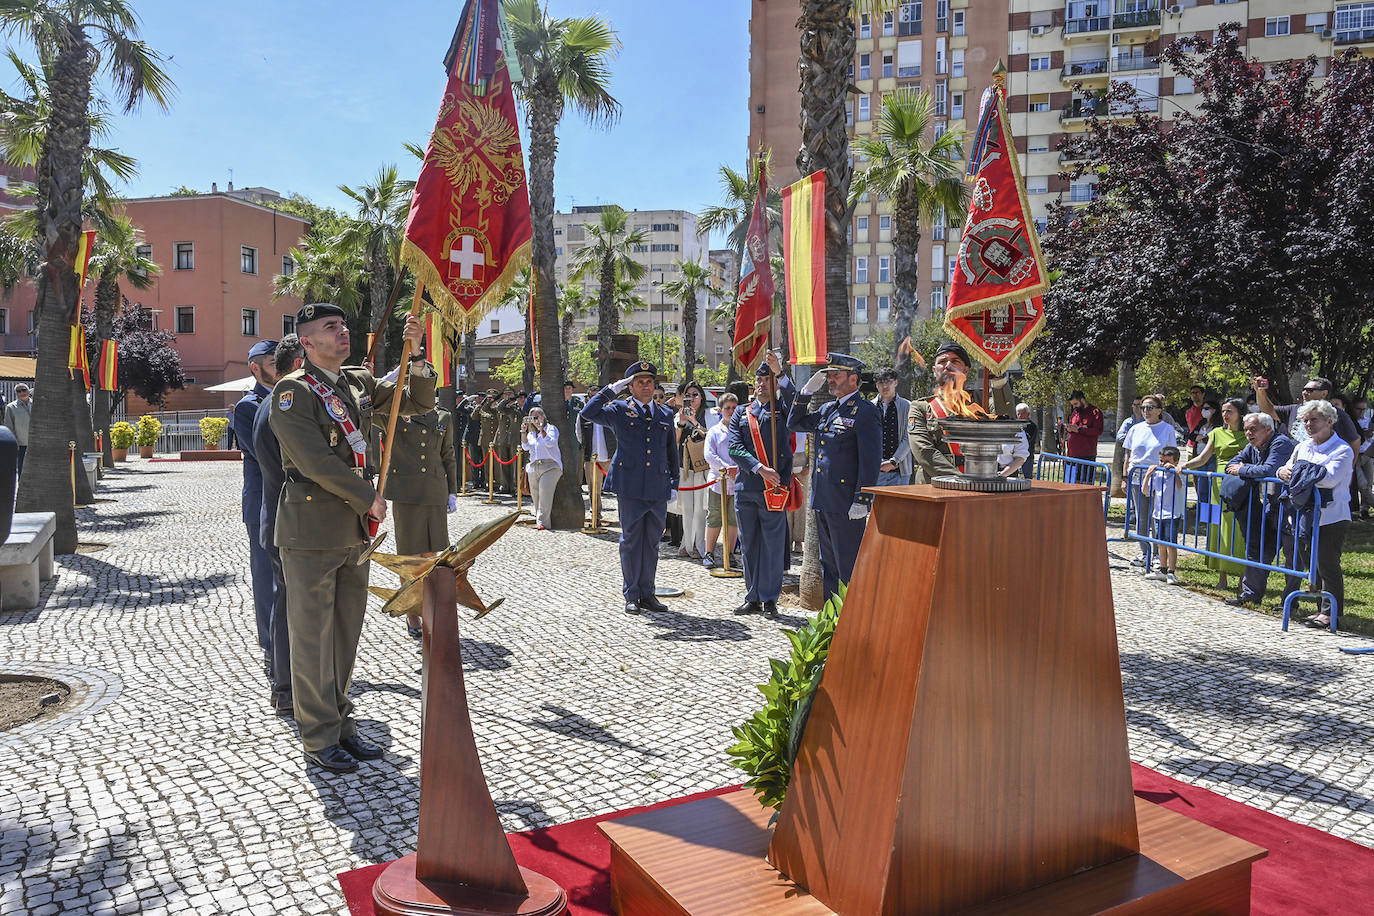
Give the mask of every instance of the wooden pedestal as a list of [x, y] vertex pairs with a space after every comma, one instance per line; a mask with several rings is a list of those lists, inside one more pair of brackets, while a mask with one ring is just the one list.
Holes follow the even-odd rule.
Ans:
[[[922, 487], [878, 488], [859, 558], [767, 855], [776, 881], [786, 876], [793, 902], [803, 887], [817, 906], [844, 914], [928, 914], [961, 912], [1069, 883], [1077, 910], [1055, 900], [1044, 912], [1097, 912], [1108, 897], [1123, 905], [1156, 884], [1176, 895], [1167, 909], [1185, 913], [1192, 897], [1216, 894], [1213, 843], [1236, 842], [1217, 832], [1189, 832], [1189, 842], [1143, 857], [1132, 785], [1099, 489], [1039, 482], [1030, 493], [981, 494]], [[725, 866], [710, 853], [678, 849], [672, 869], [691, 868], [708, 881]], [[1264, 852], [1247, 844], [1222, 858], [1231, 880], [1243, 880], [1247, 905], [1249, 862]], [[615, 889], [631, 914], [642, 897], [629, 877]], [[621, 844], [620, 853], [660, 888], [664, 878]], [[703, 906], [656, 912], [749, 912]], [[666, 838], [697, 828], [661, 826]], [[1168, 862], [1169, 878], [1149, 861]], [[1096, 881], [1108, 891], [1081, 890]]]

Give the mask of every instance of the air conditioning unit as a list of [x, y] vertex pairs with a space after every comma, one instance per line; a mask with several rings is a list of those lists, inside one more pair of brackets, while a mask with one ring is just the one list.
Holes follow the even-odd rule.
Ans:
[[1031, 26], [1030, 31], [1031, 35], [1036, 36], [1044, 35], [1050, 27], [1042, 25]]
[[1334, 40], [1334, 30], [1329, 28], [1320, 30], [1317, 34], [1322, 40]]
[[1183, 10], [1183, 6], [1175, 4], [1167, 7], [1167, 11], [1169, 14], [1177, 16], [1182, 14]]

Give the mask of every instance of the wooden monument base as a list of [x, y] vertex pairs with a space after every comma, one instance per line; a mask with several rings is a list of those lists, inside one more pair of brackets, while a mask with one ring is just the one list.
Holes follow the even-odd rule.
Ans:
[[[762, 808], [747, 789], [726, 795], [648, 812], [599, 825], [611, 844], [611, 876], [616, 912], [622, 916], [769, 914], [779, 916], [808, 916], [835, 912], [767, 863], [770, 810]], [[981, 916], [1110, 914], [1117, 916], [1152, 913], [1241, 915], [1250, 913], [1250, 866], [1265, 850], [1164, 808], [1135, 799], [1141, 852], [1054, 883], [961, 912]]]
[[536, 872], [520, 868], [528, 893], [523, 896], [504, 894], [470, 886], [420, 881], [415, 874], [416, 856], [412, 854], [390, 864], [382, 873], [374, 886], [374, 904], [379, 911], [397, 916], [518, 916], [557, 916], [565, 911], [567, 904], [566, 894], [555, 882]]

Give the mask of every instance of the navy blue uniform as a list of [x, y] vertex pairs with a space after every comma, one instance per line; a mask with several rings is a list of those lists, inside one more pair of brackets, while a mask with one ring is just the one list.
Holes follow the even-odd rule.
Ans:
[[793, 431], [814, 433], [817, 438], [816, 466], [812, 481], [811, 506], [816, 514], [825, 593], [828, 598], [837, 592], [838, 584], [850, 580], [868, 517], [850, 519], [849, 515], [852, 505], [871, 506], [871, 495], [862, 492], [864, 488], [875, 486], [882, 457], [881, 415], [879, 409], [856, 391], [840, 401], [828, 402], [817, 411], [808, 412], [810, 396], [800, 392], [791, 408], [788, 425]]
[[[742, 547], [743, 567], [747, 602], [777, 601], [781, 591], [783, 573], [789, 561], [787, 511], [768, 511], [764, 499], [765, 481], [756, 471], [762, 466], [771, 467], [779, 473], [784, 489], [789, 485], [792, 469], [792, 452], [787, 419], [797, 392], [784, 376], [772, 410], [767, 403], [754, 400], [743, 410], [736, 410], [731, 422], [728, 451], [739, 467], [735, 488], [738, 534]], [[750, 414], [757, 419], [763, 446], [763, 456], [757, 454], [749, 421]], [[776, 450], [774, 443], [773, 414], [776, 418]]]
[[253, 423], [251, 441], [261, 474], [262, 498], [260, 510], [260, 543], [270, 556], [274, 588], [274, 600], [270, 618], [271, 666], [270, 678], [274, 695], [282, 706], [290, 706], [291, 688], [290, 645], [286, 608], [286, 589], [280, 553], [274, 542], [278, 503], [285, 481], [279, 444], [270, 424], [271, 402], [269, 397], [260, 405]]
[[582, 412], [582, 419], [608, 428], [616, 433], [616, 445], [604, 489], [617, 495], [621, 529], [620, 546], [624, 598], [627, 603], [653, 598], [659, 545], [665, 527], [667, 502], [679, 479], [679, 463], [673, 413], [669, 407], [652, 402], [646, 405], [634, 400], [616, 401], [614, 388], [607, 386], [590, 398]]
[[244, 481], [242, 491], [242, 518], [247, 530], [250, 548], [250, 567], [258, 641], [265, 655], [270, 659], [272, 650], [270, 624], [273, 605], [275, 601], [271, 557], [261, 543], [261, 513], [263, 486], [261, 471], [253, 446], [253, 426], [259, 407], [272, 392], [258, 382], [253, 390], [235, 405], [232, 416], [232, 427], [242, 456]]

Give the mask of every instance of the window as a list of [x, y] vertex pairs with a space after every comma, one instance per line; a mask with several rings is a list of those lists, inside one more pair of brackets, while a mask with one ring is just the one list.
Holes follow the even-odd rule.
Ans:
[[490, 323], [489, 333], [493, 335], [500, 333], [500, 324], [499, 320], [493, 319]]
[[871, 79], [871, 54], [867, 53], [863, 53], [859, 55], [858, 79], [863, 80]]
[[195, 306], [179, 306], [175, 308], [176, 334], [190, 334], [195, 333]]
[[893, 12], [889, 10], [883, 13], [882, 32], [882, 36], [893, 36], [895, 28], [895, 17]]
[[947, 276], [951, 278], [955, 276], [958, 265], [958, 260], [957, 256], [950, 256], [947, 260]]
[[945, 245], [931, 245], [931, 268], [932, 272], [931, 279], [934, 281], [941, 282], [945, 281]]
[[1374, 36], [1374, 2], [1344, 3], [1336, 5], [1334, 24], [1336, 43], [1370, 40]]
[[717, 356], [723, 355], [725, 351], [725, 347], [721, 344], [717, 344], [715, 347], [715, 352]]
[[1041, 175], [1037, 176], [1032, 175], [1025, 178], [1027, 191], [1028, 194], [1043, 194], [1048, 193], [1048, 176]]
[[933, 135], [935, 140], [939, 140], [948, 130], [948, 122], [944, 121], [936, 121], [934, 125]]
[[9, 334], [8, 309], [4, 308], [0, 308], [0, 334]]
[[954, 92], [951, 96], [951, 118], [958, 119], [965, 117], [964, 99], [965, 97], [963, 92]]
[[944, 312], [945, 306], [945, 291], [943, 287], [933, 287], [930, 296], [930, 302], [932, 314], [937, 315]]
[[174, 270], [189, 270], [194, 269], [194, 250], [192, 242], [179, 242], [175, 244], [175, 259]]
[[900, 42], [898, 46], [897, 61], [897, 74], [898, 78], [915, 77], [921, 76], [921, 62], [922, 52], [921, 41], [919, 40]]
[[1174, 95], [1188, 95], [1195, 93], [1195, 84], [1192, 78], [1177, 75], [1174, 79]]
[[[139, 259], [151, 261], [153, 252], [152, 246], [147, 244], [142, 244], [135, 247], [135, 256]], [[147, 276], [147, 270], [138, 269], [132, 272], [140, 276]]]
[[1044, 153], [1049, 152], [1049, 135], [1029, 135], [1027, 139], [1027, 153]]
[[868, 94], [859, 95], [858, 102], [858, 109], [857, 120], [861, 122], [870, 120], [870, 98]]
[[965, 24], [966, 11], [962, 9], [951, 11], [952, 28], [951, 31], [954, 36], [962, 36], [966, 35]]
[[881, 71], [881, 77], [885, 79], [893, 78], [894, 74], [894, 52], [890, 50], [882, 52]]
[[254, 309], [241, 309], [242, 333], [245, 336], [250, 336], [254, 337], [258, 336], [258, 310]]
[[1309, 33], [1315, 33], [1325, 30], [1327, 26], [1327, 13], [1323, 12], [1307, 14], [1305, 20], [1305, 31]]
[[935, 51], [936, 59], [936, 74], [941, 75], [947, 73], [946, 39], [942, 36], [937, 38]]
[[922, 31], [922, 2], [906, 2], [900, 4], [897, 11], [898, 29], [898, 36], [919, 35]]
[[949, 17], [948, 0], [936, 0], [936, 31], [941, 32], [948, 31], [949, 25]]
[[567, 238], [569, 242], [583, 242], [585, 239], [585, 226], [581, 225], [568, 226]]
[[867, 241], [869, 226], [869, 216], [856, 216], [855, 232], [860, 241]]
[[888, 256], [880, 256], [878, 259], [878, 283], [887, 283], [891, 282], [891, 273], [890, 266], [891, 258]]
[[931, 238], [936, 241], [940, 241], [946, 238], [948, 218], [945, 212], [942, 208], [935, 216], [932, 222], [931, 231]]
[[241, 272], [245, 274], [257, 274], [257, 249], [252, 247], [241, 246]]
[[680, 252], [680, 245], [676, 244], [662, 243], [655, 243], [650, 246], [650, 250], [653, 252]]
[[289, 255], [283, 255], [282, 260], [282, 276], [289, 277], [294, 274], [295, 266], [294, 259]]
[[283, 337], [295, 333], [295, 328], [296, 320], [294, 315], [282, 315], [282, 333]]
[[855, 258], [856, 263], [855, 268], [855, 277], [854, 282], [862, 284], [868, 282], [868, 257], [859, 256]]
[[1268, 17], [1265, 21], [1265, 33], [1266, 37], [1284, 36], [1290, 34], [1290, 16], [1280, 16], [1278, 17]]
[[563, 229], [561, 228], [556, 228], [554, 233], [556, 236], [563, 235]]
[[1029, 111], [1034, 112], [1044, 112], [1049, 110], [1050, 105], [1049, 94], [1045, 93], [1029, 95], [1028, 100]]
[[851, 126], [855, 124], [854, 115], [854, 109], [853, 102], [847, 100], [845, 103], [846, 123]]
[[1092, 182], [1080, 179], [1072, 182], [1070, 189], [1070, 200], [1073, 202], [1087, 202], [1095, 199], [1096, 193]]
[[955, 78], [962, 78], [965, 74], [965, 49], [951, 49], [951, 76]]
[[860, 14], [859, 31], [859, 39], [867, 39], [872, 37], [871, 19], [871, 15], [865, 12]]
[[1029, 58], [1029, 69], [1032, 71], [1048, 71], [1051, 67], [1051, 56], [1047, 54], [1034, 55]]
[[680, 231], [680, 226], [676, 223], [662, 223], [658, 224], [652, 224], [652, 232], [676, 232]]
[[944, 81], [939, 81], [935, 83], [935, 114], [938, 116], [944, 116], [948, 114], [948, 84]]
[[868, 323], [868, 297], [865, 295], [854, 297], [854, 321], [857, 323]]
[[891, 229], [891, 215], [879, 215], [879, 224], [880, 240], [887, 240], [887, 235]]
[[878, 320], [883, 323], [889, 319], [890, 309], [890, 297], [885, 295], [877, 296]]

